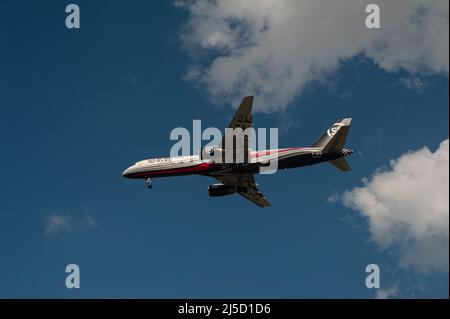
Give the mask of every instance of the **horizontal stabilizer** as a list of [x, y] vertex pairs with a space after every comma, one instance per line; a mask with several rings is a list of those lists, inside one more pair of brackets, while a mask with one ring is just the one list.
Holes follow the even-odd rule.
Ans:
[[343, 171], [350, 171], [351, 169], [348, 163], [344, 157], [329, 161], [330, 164], [334, 166]]

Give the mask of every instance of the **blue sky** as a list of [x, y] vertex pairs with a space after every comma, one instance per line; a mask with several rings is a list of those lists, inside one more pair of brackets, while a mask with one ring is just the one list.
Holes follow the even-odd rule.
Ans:
[[[320, 81], [311, 81], [282, 111], [254, 114], [255, 127], [280, 127], [279, 147], [308, 146], [338, 118], [352, 117], [353, 121], [347, 145], [356, 151], [349, 161], [353, 171], [345, 174], [326, 164], [256, 177], [262, 191], [272, 204], [272, 208], [263, 210], [237, 196], [209, 199], [206, 188], [215, 180], [199, 176], [157, 179], [151, 192], [139, 181], [126, 180], [120, 175], [124, 168], [141, 159], [168, 155], [173, 142], [169, 140], [170, 131], [177, 126], [191, 128], [193, 119], [201, 119], [204, 126], [224, 127], [234, 114], [231, 106], [214, 104], [203, 86], [184, 78], [193, 60], [180, 41], [181, 28], [189, 18], [188, 13], [169, 2], [77, 1], [81, 9], [81, 27], [78, 31], [65, 29], [65, 1], [2, 1], [0, 5], [0, 117], [2, 182], [0, 186], [0, 297], [118, 297], [183, 298], [187, 297], [300, 298], [374, 298], [375, 292], [365, 287], [365, 265], [375, 263], [381, 267], [381, 288], [400, 286], [396, 297], [448, 297], [448, 270], [424, 274], [401, 267], [394, 251], [380, 248], [372, 239], [367, 220], [356, 211], [339, 203], [330, 203], [328, 197], [362, 185], [361, 179], [369, 177], [380, 167], [389, 167], [389, 161], [409, 151], [427, 146], [434, 152], [448, 136], [448, 74], [432, 72], [412, 76], [408, 70], [387, 71], [363, 54], [351, 56]], [[81, 288], [69, 290], [65, 287], [65, 265], [75, 263], [81, 267]], [[64, 225], [53, 232], [48, 230], [48, 220], [53, 216], [63, 217]], [[408, 88], [401, 79], [420, 79], [423, 88]], [[255, 107], [264, 98], [255, 94]]]

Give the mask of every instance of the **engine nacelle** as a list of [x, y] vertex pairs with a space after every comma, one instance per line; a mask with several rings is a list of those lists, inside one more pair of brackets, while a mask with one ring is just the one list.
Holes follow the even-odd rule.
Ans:
[[213, 184], [208, 187], [208, 192], [209, 196], [213, 197], [217, 197], [229, 195], [234, 193], [238, 191], [237, 190], [236, 187], [222, 184]]
[[[226, 163], [227, 161], [230, 163], [246, 163], [250, 162], [250, 158], [249, 154], [252, 150], [250, 148], [246, 149], [224, 149], [220, 147], [216, 146], [209, 146], [200, 149], [199, 151], [200, 159], [205, 160], [211, 160], [216, 163]], [[231, 158], [227, 158], [225, 153], [230, 157]], [[228, 151], [230, 154], [228, 155]]]
[[221, 163], [222, 161], [223, 152], [222, 148], [216, 146], [214, 147], [205, 147], [201, 149], [200, 150], [200, 158], [204, 160], [212, 160], [212, 161]]

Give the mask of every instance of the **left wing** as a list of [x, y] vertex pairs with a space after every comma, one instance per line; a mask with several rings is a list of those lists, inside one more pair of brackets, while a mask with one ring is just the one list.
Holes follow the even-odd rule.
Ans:
[[227, 185], [236, 187], [240, 195], [261, 207], [267, 207], [271, 206], [269, 202], [259, 190], [257, 185], [252, 174], [231, 174], [229, 175], [225, 175], [213, 176], [217, 179], [224, 184]]
[[233, 129], [237, 128], [241, 128], [243, 130], [253, 126], [252, 115], [252, 108], [254, 96], [247, 96], [243, 98], [243, 99], [233, 118], [229, 124], [228, 127]]
[[[227, 127], [234, 130], [237, 129], [242, 129], [243, 133], [247, 128], [253, 127], [252, 110], [253, 101], [254, 97], [251, 96], [244, 97], [233, 118]], [[222, 138], [221, 147], [227, 152], [231, 151], [235, 154], [242, 154], [244, 161], [247, 162], [249, 157], [248, 154], [249, 136], [244, 134], [244, 142], [243, 149], [238, 149], [234, 142], [230, 145], [226, 145], [227, 136], [231, 134], [230, 132], [226, 132]]]

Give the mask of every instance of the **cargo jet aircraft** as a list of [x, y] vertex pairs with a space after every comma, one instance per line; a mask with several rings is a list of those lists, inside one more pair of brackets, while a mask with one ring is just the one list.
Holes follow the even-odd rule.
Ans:
[[[245, 154], [243, 163], [227, 163], [223, 162], [224, 154], [228, 151], [236, 151], [236, 142], [233, 142], [233, 149], [227, 150], [225, 141], [226, 135], [222, 139], [220, 146], [201, 148], [198, 155], [148, 159], [140, 161], [126, 169], [122, 175], [127, 178], [145, 179], [148, 188], [152, 188], [152, 178], [185, 175], [202, 175], [216, 178], [220, 183], [209, 186], [208, 191], [210, 197], [222, 196], [237, 193], [261, 207], [267, 207], [271, 205], [260, 191], [254, 179], [254, 174], [260, 173], [260, 167], [267, 166], [267, 162], [276, 158], [278, 162], [278, 169], [286, 169], [327, 162], [344, 171], [351, 170], [345, 158], [354, 152], [349, 149], [345, 149], [344, 144], [350, 127], [351, 117], [336, 121], [315, 143], [308, 147], [300, 147], [254, 151], [248, 148], [248, 138], [243, 147]], [[239, 128], [245, 130], [253, 126], [251, 110], [253, 102], [253, 96], [246, 96], [242, 101], [229, 126], [233, 130]]]

